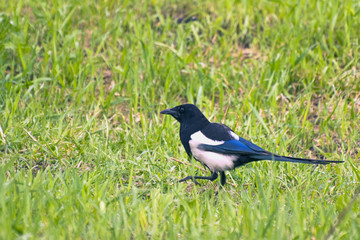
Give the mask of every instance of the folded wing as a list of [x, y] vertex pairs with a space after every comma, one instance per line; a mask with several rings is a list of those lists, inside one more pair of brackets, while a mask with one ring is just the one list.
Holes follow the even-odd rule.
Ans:
[[224, 154], [225, 155], [235, 155], [239, 158], [237, 158], [236, 162], [239, 162], [235, 165], [242, 165], [249, 162], [255, 161], [266, 160], [270, 160], [286, 162], [290, 162], [312, 164], [321, 164], [338, 163], [343, 161], [322, 160], [297, 158], [282, 156], [277, 155], [267, 151], [248, 141], [244, 139], [240, 138], [239, 140], [234, 140], [226, 141], [219, 145], [213, 145], [201, 144], [197, 147], [201, 150]]

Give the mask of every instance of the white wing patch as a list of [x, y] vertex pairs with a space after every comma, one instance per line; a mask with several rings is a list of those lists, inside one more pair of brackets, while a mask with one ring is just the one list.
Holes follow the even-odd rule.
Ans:
[[208, 138], [200, 131], [198, 131], [196, 132], [190, 136], [191, 140], [193, 140], [200, 143], [200, 144], [215, 145], [220, 145], [224, 143], [224, 141], [216, 141]]
[[[213, 172], [217, 172], [222, 171], [229, 170], [233, 169], [234, 165], [234, 161], [238, 158], [234, 155], [225, 155], [208, 151], [201, 150], [197, 147], [201, 144], [214, 145], [220, 145], [224, 143], [224, 141], [215, 141], [206, 137], [201, 131], [199, 131], [191, 135], [191, 139], [189, 143], [192, 154], [197, 160], [204, 164]], [[234, 134], [238, 137], [234, 132], [232, 135], [235, 138]]]
[[239, 140], [239, 136], [234, 132], [233, 131], [229, 131], [229, 134], [233, 137], [235, 138], [233, 139]]

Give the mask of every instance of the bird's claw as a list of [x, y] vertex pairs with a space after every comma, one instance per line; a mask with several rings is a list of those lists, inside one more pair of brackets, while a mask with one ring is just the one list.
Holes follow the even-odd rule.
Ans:
[[195, 178], [192, 177], [192, 176], [188, 176], [184, 178], [179, 180], [179, 182], [186, 182], [187, 180], [191, 180], [196, 184], [194, 185], [201, 186], [201, 184], [196, 181]]

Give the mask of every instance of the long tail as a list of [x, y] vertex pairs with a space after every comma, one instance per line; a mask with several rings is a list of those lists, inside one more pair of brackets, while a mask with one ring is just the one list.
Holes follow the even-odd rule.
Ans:
[[271, 160], [285, 162], [303, 163], [308, 164], [320, 164], [324, 165], [332, 163], [343, 163], [343, 161], [326, 160], [310, 159], [298, 158], [290, 157], [275, 155], [251, 155], [251, 158], [258, 160]]

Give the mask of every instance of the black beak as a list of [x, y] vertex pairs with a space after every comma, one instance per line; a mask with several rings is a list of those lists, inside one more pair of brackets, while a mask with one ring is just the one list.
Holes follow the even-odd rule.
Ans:
[[164, 114], [165, 114], [173, 116], [175, 118], [179, 117], [178, 116], [178, 112], [172, 109], [166, 109], [164, 110], [159, 113]]

